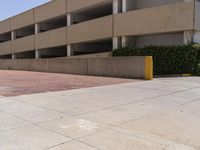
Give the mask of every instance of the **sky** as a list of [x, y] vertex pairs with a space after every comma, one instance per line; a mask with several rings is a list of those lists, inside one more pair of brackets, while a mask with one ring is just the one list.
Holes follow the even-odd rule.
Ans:
[[40, 5], [49, 1], [50, 0], [1, 0], [0, 5], [0, 21], [4, 20], [10, 17], [18, 14], [25, 11]]

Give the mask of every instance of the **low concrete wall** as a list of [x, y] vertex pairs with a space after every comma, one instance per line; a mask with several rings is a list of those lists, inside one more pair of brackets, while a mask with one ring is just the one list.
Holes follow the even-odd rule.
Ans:
[[153, 68], [152, 57], [141, 57], [138, 56], [134, 57], [119, 57], [97, 58], [74, 58], [52, 59], [20, 59], [10, 60], [0, 59], [0, 69], [11, 70], [16, 70], [37, 71], [41, 72], [62, 73], [82, 75], [108, 76], [113, 77], [114, 77], [137, 78], [151, 80], [153, 77]]

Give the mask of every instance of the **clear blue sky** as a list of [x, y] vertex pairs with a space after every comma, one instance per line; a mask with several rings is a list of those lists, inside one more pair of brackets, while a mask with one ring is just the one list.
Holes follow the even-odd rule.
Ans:
[[0, 3], [0, 21], [8, 18], [15, 15], [27, 10], [28, 10], [34, 7], [49, 1], [50, 0], [1, 0]]

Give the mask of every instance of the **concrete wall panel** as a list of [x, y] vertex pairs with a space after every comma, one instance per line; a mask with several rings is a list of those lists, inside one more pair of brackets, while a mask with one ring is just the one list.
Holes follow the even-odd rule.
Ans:
[[[111, 58], [113, 57], [107, 58], [70, 58], [62, 59], [64, 58], [58, 59], [26, 59], [4, 60], [0, 60], [0, 69], [26, 70], [57, 73], [62, 73], [73, 74], [86, 75], [107, 76], [116, 77], [137, 78], [145, 79], [146, 77], [146, 70], [148, 69], [145, 60], [146, 57], [139, 57], [135, 56], [137, 57], [117, 57]], [[153, 66], [149, 66], [150, 69]]]
[[131, 11], [126, 13], [118, 14], [114, 16], [114, 32], [115, 36], [132, 35], [152, 34], [166, 32], [181, 31], [188, 30], [192, 30], [193, 28], [193, 23], [194, 5], [194, 1], [189, 1], [191, 2], [182, 2], [174, 4], [166, 5], [150, 8], [143, 9], [141, 10]]
[[35, 43], [34, 40], [35, 36], [34, 35], [30, 35], [32, 36], [29, 36], [22, 38], [11, 41], [11, 52], [15, 53], [19, 52], [23, 52], [33, 50], [35, 49], [34, 44]]
[[9, 41], [7, 42], [0, 43], [0, 55], [4, 55], [12, 53], [11, 52], [11, 42]]
[[38, 49], [53, 47], [58, 46], [66, 45], [67, 36], [66, 31], [66, 27], [62, 27], [64, 28], [61, 28], [49, 31], [42, 33], [36, 34], [35, 37], [35, 48]]
[[9, 70], [12, 68], [10, 68], [13, 62], [9, 59], [0, 59], [0, 69], [3, 70]]
[[117, 77], [121, 77], [138, 78], [145, 78], [145, 76], [144, 69], [145, 71], [144, 57], [115, 57], [113, 58], [98, 58], [88, 59], [88, 75], [106, 76]]
[[11, 30], [13, 30], [24, 27], [30, 25], [34, 24], [34, 18], [33, 9], [30, 10], [25, 12], [11, 18]]
[[34, 9], [35, 15], [34, 14], [35, 18], [35, 22], [39, 22], [55, 17], [62, 15], [66, 15], [66, 9], [67, 11], [66, 4], [66, 0], [54, 0], [50, 2], [40, 6]]
[[109, 2], [109, 1], [113, 1], [111, 0], [68, 0], [67, 3], [67, 11], [68, 13], [71, 12], [85, 8], [95, 5], [96, 5]]
[[1, 21], [0, 24], [0, 34], [3, 33], [9, 32], [10, 30], [10, 19], [6, 19], [8, 20]]
[[112, 37], [112, 16], [108, 16], [100, 18], [93, 20], [87, 21], [82, 23], [76, 24], [68, 27], [67, 32], [67, 43], [69, 43], [69, 44], [82, 42], [89, 41], [106, 38]]
[[31, 71], [44, 72], [48, 72], [48, 59], [35, 59], [31, 60]]
[[59, 73], [75, 74], [82, 75], [87, 75], [87, 59], [72, 59], [68, 58], [70, 59], [49, 59], [48, 64], [48, 72]]

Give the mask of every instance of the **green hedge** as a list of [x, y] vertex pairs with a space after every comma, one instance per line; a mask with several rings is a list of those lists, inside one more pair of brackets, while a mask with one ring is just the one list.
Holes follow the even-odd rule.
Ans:
[[200, 74], [200, 46], [198, 45], [182, 45], [180, 46], [149, 46], [141, 48], [131, 47], [126, 47], [119, 49], [114, 50], [113, 52], [113, 56], [153, 56], [154, 62], [154, 74], [157, 75], [181, 74], [188, 73], [195, 74]]

